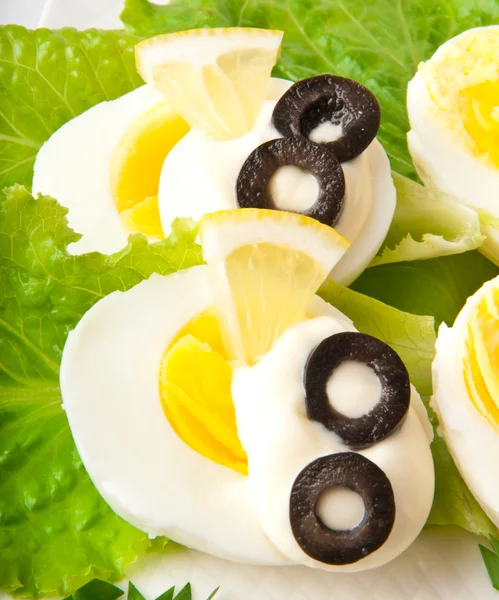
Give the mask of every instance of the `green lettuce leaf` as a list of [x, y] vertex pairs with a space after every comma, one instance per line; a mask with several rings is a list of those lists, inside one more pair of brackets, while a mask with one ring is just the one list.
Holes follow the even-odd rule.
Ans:
[[446, 526], [451, 525], [458, 526], [474, 534], [483, 536], [498, 535], [498, 529], [486, 515], [464, 482], [451, 456], [443, 439], [436, 434], [431, 447], [435, 468], [435, 494], [432, 509], [427, 522], [427, 527], [436, 526]]
[[382, 124], [379, 136], [391, 159], [392, 168], [403, 175], [415, 176], [414, 169], [407, 150], [406, 133], [409, 128], [405, 107], [406, 85], [416, 71], [419, 62], [429, 58], [439, 45], [451, 37], [469, 28], [483, 25], [496, 24], [499, 20], [499, 3], [489, 0], [475, 0], [469, 3], [458, 0], [437, 0], [425, 2], [418, 0], [371, 0], [239, 0], [172, 0], [168, 6], [159, 6], [147, 0], [126, 0], [122, 20], [130, 32], [144, 36], [199, 27], [226, 27], [231, 26], [262, 27], [285, 30], [282, 56], [275, 70], [275, 75], [295, 80], [325, 72], [332, 72], [358, 80], [370, 88], [376, 95], [382, 107]]
[[0, 587], [14, 594], [33, 596], [69, 593], [93, 577], [116, 581], [123, 576], [124, 567], [140, 554], [165, 543], [151, 542], [146, 535], [127, 524], [115, 514], [101, 498], [87, 475], [76, 451], [61, 403], [58, 382], [59, 365], [66, 336], [88, 309], [103, 296], [115, 290], [126, 290], [156, 272], [166, 274], [201, 262], [200, 248], [195, 244], [196, 230], [190, 222], [179, 221], [174, 224], [172, 236], [163, 242], [151, 245], [141, 236], [132, 236], [127, 247], [111, 257], [95, 253], [76, 257], [67, 254], [66, 246], [79, 237], [66, 226], [66, 210], [50, 197], [41, 197], [35, 201], [22, 186], [9, 189], [0, 213]]
[[362, 294], [329, 281], [321, 288], [320, 295], [352, 319], [356, 328], [365, 333], [381, 339], [397, 351], [407, 366], [411, 380], [425, 401], [434, 430], [434, 439], [431, 447], [435, 468], [435, 494], [431, 512], [426, 527], [455, 525], [477, 535], [489, 536], [498, 534], [498, 530], [486, 515], [467, 487], [453, 461], [443, 439], [437, 434], [438, 422], [435, 414], [427, 404], [432, 391], [431, 366], [434, 357], [436, 336], [433, 317], [417, 315], [403, 312]]
[[451, 326], [467, 298], [475, 292], [485, 282], [499, 274], [499, 268], [476, 251], [426, 260], [383, 265], [367, 269], [353, 284], [353, 289], [404, 311], [416, 314], [434, 316], [437, 327], [442, 321]]
[[487, 537], [498, 535], [498, 529], [487, 516], [466, 485], [459, 472], [451, 456], [443, 438], [438, 435], [438, 420], [436, 415], [429, 404], [429, 398], [425, 397], [425, 404], [434, 429], [434, 440], [431, 447], [435, 468], [435, 494], [431, 512], [426, 525], [427, 527], [456, 525], [476, 535]]
[[480, 220], [476, 211], [458, 202], [450, 197], [432, 190], [397, 174], [392, 173], [397, 191], [397, 205], [391, 226], [383, 246], [371, 264], [373, 266], [390, 263], [423, 259], [460, 253], [478, 248], [486, 239], [481, 233]]
[[70, 29], [51, 31], [44, 29], [31, 31], [19, 26], [0, 27], [0, 189], [18, 183], [31, 187], [34, 160], [40, 146], [63, 124], [101, 101], [115, 99], [143, 83], [135, 70], [133, 48], [138, 39], [122, 32], [77, 31]]

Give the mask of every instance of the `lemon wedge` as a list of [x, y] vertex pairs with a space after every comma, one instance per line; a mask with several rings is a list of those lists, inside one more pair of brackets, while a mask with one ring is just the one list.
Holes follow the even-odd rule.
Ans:
[[264, 101], [272, 69], [279, 56], [283, 33], [279, 31], [245, 28], [226, 28], [222, 29], [199, 29], [157, 36], [139, 43], [135, 48], [137, 70], [146, 82], [155, 84], [192, 128], [203, 129], [215, 138], [223, 140], [232, 139], [243, 135], [252, 129]]
[[281, 211], [258, 209], [237, 209], [207, 214], [200, 222], [200, 233], [204, 258], [210, 267], [216, 308], [226, 349], [230, 359], [242, 363], [253, 364], [268, 351], [286, 328], [304, 318], [307, 305], [321, 284], [349, 247], [349, 242], [330, 227], [303, 215]]

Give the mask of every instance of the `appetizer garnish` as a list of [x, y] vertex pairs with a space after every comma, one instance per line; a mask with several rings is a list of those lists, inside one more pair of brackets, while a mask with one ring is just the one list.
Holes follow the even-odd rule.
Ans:
[[495, 278], [485, 284], [474, 295], [470, 297], [451, 328], [441, 324], [436, 345], [437, 352], [433, 367], [434, 390], [433, 405], [438, 415], [444, 437], [458, 467], [469, 488], [492, 521], [499, 526], [499, 479], [497, 469], [497, 455], [499, 447], [499, 279]]
[[165, 535], [185, 545], [234, 560], [264, 564], [301, 564], [333, 570], [361, 570], [383, 564], [403, 551], [422, 529], [432, 504], [434, 475], [425, 415], [415, 406], [421, 402], [398, 355], [379, 340], [357, 333], [349, 319], [313, 294], [348, 249], [348, 243], [330, 227], [303, 215], [270, 210], [247, 209], [208, 214], [199, 225], [207, 265], [164, 277], [154, 276], [125, 293], [112, 293], [90, 309], [67, 339], [61, 369], [61, 388], [70, 425], [83, 463], [102, 495], [119, 515], [151, 535]]
[[137, 44], [136, 49], [137, 70], [146, 83], [156, 86], [189, 124], [192, 128], [205, 131], [216, 139], [225, 140], [237, 138], [251, 131], [263, 105], [271, 72], [279, 56], [283, 33], [278, 31], [234, 27], [223, 29], [199, 29], [157, 36]]
[[499, 190], [499, 78], [497, 68], [499, 57], [499, 26], [490, 26], [471, 29], [445, 42], [429, 60], [419, 66], [418, 72], [408, 86], [407, 103], [411, 129], [408, 135], [409, 148], [419, 175], [429, 185], [453, 196], [462, 202], [478, 210], [483, 224], [483, 232], [488, 236], [481, 250], [495, 262], [499, 261], [499, 229], [496, 221], [499, 217], [499, 205], [497, 201]]
[[101, 103], [61, 127], [40, 150], [35, 166], [33, 191], [51, 194], [69, 209], [69, 223], [83, 237], [69, 248], [76, 254], [96, 250], [110, 254], [126, 245], [129, 232], [141, 232], [153, 240], [161, 239], [177, 216], [197, 220], [207, 213], [228, 209], [253, 207], [298, 212], [333, 227], [352, 244], [332, 275], [335, 280], [349, 284], [367, 267], [384, 240], [395, 209], [395, 191], [386, 154], [375, 139], [380, 123], [379, 105], [373, 94], [358, 82], [332, 75], [321, 75], [295, 83], [271, 78], [271, 71], [279, 55], [283, 32], [254, 29], [234, 28], [230, 29], [197, 30], [157, 36], [136, 45], [136, 66], [146, 85], [114, 101]]
[[292, 86], [277, 103], [273, 112], [272, 121], [274, 127], [285, 137], [301, 136], [326, 145], [332, 150], [340, 162], [350, 161], [365, 151], [377, 135], [380, 123], [380, 108], [375, 96], [366, 88], [353, 80], [331, 75], [322, 75], [303, 80]]
[[242, 363], [253, 364], [271, 348], [279, 336], [291, 325], [303, 319], [309, 301], [331, 270], [349, 249], [349, 242], [343, 238], [333, 229], [307, 217], [280, 211], [248, 209], [212, 213], [203, 218], [200, 225], [200, 233], [203, 249], [203, 255], [211, 270], [211, 276], [214, 283], [215, 301], [227, 349], [231, 359]]
[[[190, 217], [197, 220], [208, 212], [226, 209], [254, 207], [299, 212], [336, 228], [338, 232], [351, 242], [351, 247], [331, 275], [335, 280], [345, 284], [351, 283], [368, 265], [382, 244], [390, 225], [395, 207], [395, 191], [386, 154], [375, 138], [380, 122], [379, 104], [373, 94], [358, 82], [331, 75], [322, 75], [295, 83], [274, 79], [269, 80], [266, 98], [253, 128], [244, 136], [228, 141], [216, 139], [205, 130], [193, 128], [175, 147], [165, 160], [161, 176], [159, 193], [161, 222], [166, 233], [174, 217]], [[191, 166], [195, 164], [196, 176], [190, 176]]]
[[[464, 579], [429, 563], [447, 544], [428, 535], [402, 559], [374, 574], [331, 578], [331, 573], [362, 571], [383, 565], [407, 549], [423, 526], [455, 525], [490, 540], [493, 550], [480, 546], [493, 585], [499, 590], [498, 485], [494, 460], [499, 429], [498, 376], [499, 278], [473, 293], [499, 270], [477, 252], [440, 260], [444, 256], [479, 248], [499, 265], [498, 155], [498, 25], [471, 30], [441, 46], [448, 31], [497, 22], [497, 6], [486, 2], [477, 7], [447, 6], [442, 28], [442, 5], [386, 4], [381, 12], [376, 2], [347, 1], [348, 6], [316, 6], [301, 0], [234, 7], [224, 0], [178, 1], [167, 7], [127, 0], [123, 15], [128, 31], [0, 28], [1, 176], [5, 197], [0, 200], [1, 261], [0, 428], [0, 588], [12, 596], [92, 600], [123, 596], [122, 590], [95, 577], [118, 582], [129, 576], [149, 595], [172, 600], [188, 569], [204, 599], [220, 580], [227, 595], [245, 599], [254, 587], [246, 569], [190, 551], [161, 552], [176, 542], [236, 561], [268, 565], [304, 565], [315, 569], [256, 569], [257, 595], [322, 597], [331, 593], [364, 597], [366, 585], [380, 583], [386, 596], [409, 596], [423, 566], [418, 595], [459, 594]], [[452, 328], [441, 327], [434, 367], [434, 413], [430, 419], [417, 391], [429, 399], [437, 322], [451, 323], [469, 295], [474, 293]], [[409, 87], [410, 147], [424, 185], [414, 182], [415, 172], [406, 149], [405, 89], [421, 58], [427, 60]], [[449, 558], [456, 572], [474, 573], [464, 587], [471, 592], [483, 588], [461, 551]], [[369, 269], [351, 291], [338, 283], [350, 284], [366, 267], [404, 261], [419, 262]], [[128, 600], [145, 600], [129, 582]], [[189, 584], [177, 593], [178, 600], [190, 598]], [[209, 29], [222, 24], [242, 24], [248, 28]], [[208, 28], [163, 34], [194, 26]]]

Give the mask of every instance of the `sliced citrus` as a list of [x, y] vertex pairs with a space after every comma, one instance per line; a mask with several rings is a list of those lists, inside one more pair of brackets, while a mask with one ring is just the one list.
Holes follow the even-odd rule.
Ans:
[[304, 318], [307, 305], [321, 284], [349, 247], [349, 242], [332, 228], [300, 214], [273, 210], [249, 209], [238, 209], [208, 214], [200, 222], [200, 232], [204, 258], [210, 267], [215, 297], [215, 303], [225, 345], [230, 359], [251, 365], [268, 351], [286, 328]]
[[141, 42], [135, 48], [137, 69], [146, 82], [155, 84], [187, 122], [194, 128], [203, 129], [218, 139], [226, 140], [240, 136], [251, 130], [263, 104], [272, 69], [279, 56], [283, 33], [279, 31], [245, 28], [228, 28], [224, 29], [199, 29], [171, 34], [160, 35]]
[[247, 474], [247, 459], [238, 437], [234, 409], [231, 392], [232, 368], [226, 357], [214, 348], [221, 349], [220, 334], [215, 314], [204, 313], [188, 324], [184, 332], [194, 331], [203, 339], [186, 332], [169, 348], [162, 360], [160, 378], [160, 396], [165, 414], [176, 433], [194, 450], [213, 461], [233, 469], [243, 474]]

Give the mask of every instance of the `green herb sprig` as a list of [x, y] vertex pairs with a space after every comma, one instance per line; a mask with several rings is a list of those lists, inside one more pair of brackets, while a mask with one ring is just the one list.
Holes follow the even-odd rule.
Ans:
[[[66, 597], [64, 600], [115, 600], [124, 596], [125, 592], [120, 588], [105, 581], [96, 578], [81, 587], [72, 594]], [[188, 583], [175, 595], [175, 586], [169, 589], [155, 599], [157, 600], [192, 600], [192, 592], [190, 583]], [[147, 600], [131, 581], [129, 582], [127, 594], [127, 600]], [[220, 588], [216, 588], [209, 596], [206, 600], [212, 600]]]
[[493, 549], [493, 551], [479, 543], [479, 547], [483, 561], [487, 570], [492, 586], [499, 591], [499, 540], [492, 535], [489, 535], [489, 539]]

